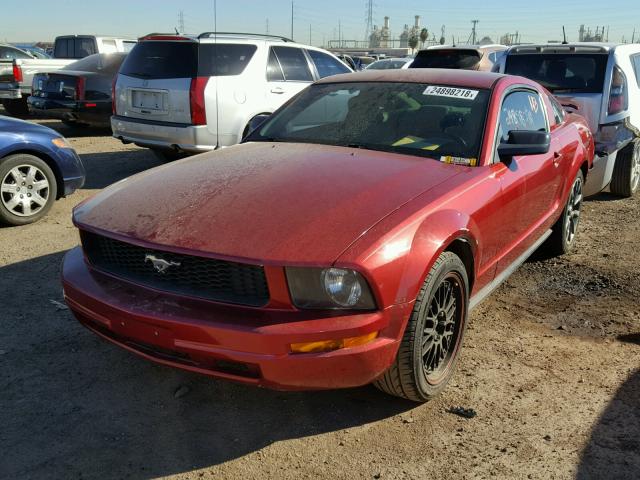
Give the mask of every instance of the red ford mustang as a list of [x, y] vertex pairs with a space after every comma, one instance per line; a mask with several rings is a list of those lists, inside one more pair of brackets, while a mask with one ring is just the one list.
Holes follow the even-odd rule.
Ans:
[[63, 279], [66, 302], [82, 324], [113, 343], [160, 363], [233, 380], [282, 390], [352, 387], [372, 382], [388, 393], [424, 402], [442, 390], [451, 376], [463, 341], [468, 312], [541, 245], [560, 255], [572, 248], [578, 226], [584, 181], [595, 153], [591, 135], [583, 118], [566, 113], [542, 87], [524, 78], [477, 72], [442, 70], [408, 70], [357, 73], [325, 79], [305, 90], [255, 129], [244, 144], [170, 164], [116, 183], [74, 209], [74, 222], [80, 230], [82, 246], [70, 251], [64, 260]]

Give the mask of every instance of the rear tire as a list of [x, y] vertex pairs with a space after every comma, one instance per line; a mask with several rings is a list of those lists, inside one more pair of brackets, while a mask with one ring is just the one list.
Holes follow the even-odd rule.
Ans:
[[559, 256], [570, 252], [575, 244], [575, 239], [577, 235], [583, 197], [584, 177], [582, 171], [579, 170], [572, 185], [567, 202], [560, 217], [552, 228], [552, 233], [543, 246], [545, 250], [550, 256]]
[[640, 186], [640, 140], [636, 139], [619, 151], [615, 161], [610, 190], [614, 194], [623, 197], [630, 197], [634, 195]]
[[6, 99], [1, 102], [4, 108], [11, 116], [18, 117], [23, 117], [29, 115], [29, 109], [27, 101], [27, 97], [23, 97], [19, 99]]
[[440, 393], [446, 386], [453, 374], [460, 352], [466, 327], [468, 311], [469, 287], [466, 269], [460, 258], [452, 252], [444, 252], [437, 259], [422, 286], [407, 325], [394, 364], [373, 384], [386, 393], [418, 402], [426, 402]]
[[49, 166], [41, 159], [32, 155], [24, 154], [15, 154], [0, 160], [0, 223], [17, 226], [36, 222], [46, 215], [51, 208], [57, 197], [57, 185], [55, 175]]

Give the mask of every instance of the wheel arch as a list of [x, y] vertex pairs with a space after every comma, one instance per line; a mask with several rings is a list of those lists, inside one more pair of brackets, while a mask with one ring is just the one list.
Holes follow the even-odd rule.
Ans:
[[26, 148], [20, 148], [5, 153], [0, 160], [0, 164], [7, 158], [15, 155], [22, 154], [30, 155], [38, 158], [46, 163], [53, 172], [55, 177], [57, 190], [56, 201], [64, 196], [64, 182], [62, 174], [58, 165], [51, 156], [42, 151]]
[[479, 233], [476, 225], [472, 218], [462, 212], [450, 210], [452, 211], [441, 211], [426, 218], [416, 232], [404, 274], [408, 281], [404, 286], [407, 299], [413, 301], [417, 297], [419, 290], [437, 259], [443, 252], [449, 251], [459, 256], [465, 266], [469, 282], [469, 296], [477, 276], [477, 257], [479, 245]]

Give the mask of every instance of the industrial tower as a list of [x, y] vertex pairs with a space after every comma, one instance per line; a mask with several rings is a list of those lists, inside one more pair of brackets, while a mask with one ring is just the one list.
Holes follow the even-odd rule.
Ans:
[[368, 42], [371, 34], [373, 30], [373, 0], [367, 0], [366, 7], [366, 11], [365, 22], [366, 20], [365, 36], [364, 40]]

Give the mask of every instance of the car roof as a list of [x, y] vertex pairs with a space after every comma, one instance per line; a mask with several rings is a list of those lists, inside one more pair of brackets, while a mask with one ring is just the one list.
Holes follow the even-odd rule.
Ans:
[[[337, 75], [318, 80], [318, 84], [366, 82], [426, 83], [476, 88], [491, 89], [497, 81], [507, 76], [503, 74], [468, 70], [419, 68], [402, 70], [366, 70], [361, 72]], [[532, 82], [523, 79], [523, 84]]]

